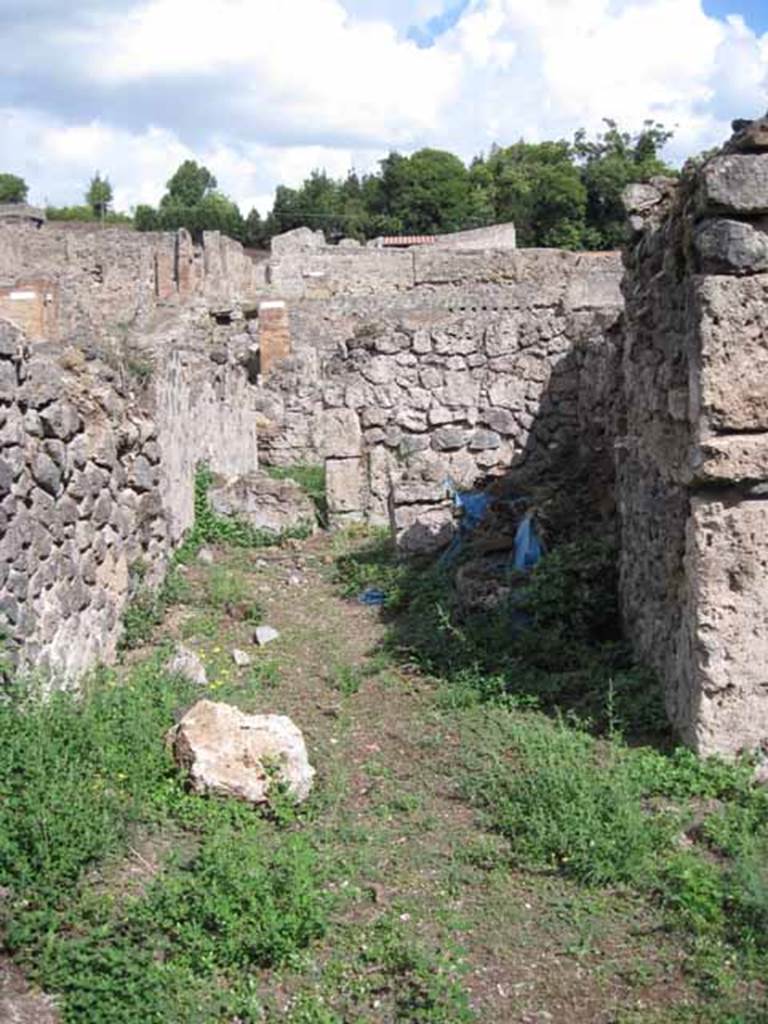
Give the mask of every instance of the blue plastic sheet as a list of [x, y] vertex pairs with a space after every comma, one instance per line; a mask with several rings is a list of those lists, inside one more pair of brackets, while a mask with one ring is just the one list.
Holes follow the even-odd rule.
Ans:
[[[495, 498], [486, 491], [459, 491], [449, 479], [444, 484], [451, 494], [454, 505], [462, 514], [459, 520], [457, 531], [451, 543], [441, 557], [439, 564], [443, 566], [449, 565], [456, 559], [467, 539], [482, 521], [494, 501], [509, 505], [510, 509], [527, 502], [526, 497], [504, 498]], [[543, 554], [543, 547], [535, 526], [532, 513], [528, 512], [519, 523], [514, 540], [514, 547], [510, 561], [515, 570], [527, 573], [539, 562]]]
[[516, 570], [526, 572], [531, 570], [541, 559], [543, 552], [542, 546], [537, 534], [532, 516], [529, 512], [520, 522], [516, 532], [514, 544], [514, 559], [513, 563]]
[[384, 591], [373, 587], [367, 588], [358, 595], [358, 603], [368, 606], [383, 606], [386, 600], [386, 595]]
[[454, 507], [461, 510], [462, 514], [458, 524], [458, 528], [451, 543], [438, 561], [441, 566], [450, 565], [459, 553], [468, 535], [479, 525], [492, 502], [491, 496], [485, 491], [458, 491], [451, 480], [445, 480], [445, 486], [452, 496]]

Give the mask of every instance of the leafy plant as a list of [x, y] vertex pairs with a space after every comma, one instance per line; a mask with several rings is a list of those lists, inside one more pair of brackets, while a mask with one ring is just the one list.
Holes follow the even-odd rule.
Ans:
[[554, 869], [588, 884], [631, 883], [638, 886], [651, 875], [655, 855], [669, 844], [675, 820], [647, 813], [643, 805], [643, 789], [621, 747], [604, 752], [605, 762], [593, 738], [579, 729], [541, 719], [521, 719], [517, 714], [498, 711], [486, 719], [488, 729], [496, 730], [490, 749], [482, 745], [472, 764], [464, 786], [473, 800], [487, 812], [490, 824], [508, 839], [512, 851], [523, 864]]
[[10, 698], [0, 704], [0, 883], [24, 892], [56, 894], [61, 886], [75, 881], [87, 865], [116, 847], [124, 839], [132, 823], [144, 815], [162, 813], [164, 797], [173, 789], [176, 772], [159, 739], [173, 721], [173, 709], [187, 699], [191, 688], [180, 679], [163, 674], [160, 655], [137, 670], [119, 687], [108, 672], [97, 673], [87, 685], [88, 695], [82, 701], [69, 692], [54, 692], [47, 697], [32, 685], [17, 685]]

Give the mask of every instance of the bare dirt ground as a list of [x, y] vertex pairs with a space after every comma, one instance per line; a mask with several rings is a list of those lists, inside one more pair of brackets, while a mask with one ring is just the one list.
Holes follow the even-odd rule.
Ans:
[[[294, 547], [256, 551], [216, 550], [213, 567], [196, 563], [186, 571], [191, 602], [173, 609], [161, 631], [163, 638], [182, 641], [200, 654], [207, 665], [210, 692], [247, 710], [289, 714], [304, 732], [318, 774], [316, 828], [336, 843], [336, 855], [347, 863], [356, 897], [337, 923], [341, 931], [373, 922], [383, 914], [395, 914], [418, 939], [436, 952], [452, 949], [464, 966], [463, 982], [478, 1020], [492, 1024], [596, 1024], [671, 1020], [671, 1011], [698, 1004], [683, 975], [684, 956], [654, 911], [633, 894], [582, 889], [552, 874], [522, 873], [511, 868], [501, 840], [485, 831], [461, 795], [462, 751], [472, 732], [459, 714], [440, 707], [434, 682], [397, 667], [379, 650], [385, 628], [379, 611], [341, 598], [332, 583], [333, 542], [323, 536]], [[216, 579], [237, 575], [247, 591], [246, 603], [259, 602], [265, 622], [280, 631], [280, 639], [261, 649], [253, 644], [253, 626], [216, 594]], [[279, 1004], [302, 984], [301, 971], [263, 979]], [[230, 654], [235, 647], [248, 652], [253, 664], [238, 670]], [[339, 936], [314, 952], [319, 970]], [[361, 1021], [388, 1021], [373, 1005]]]

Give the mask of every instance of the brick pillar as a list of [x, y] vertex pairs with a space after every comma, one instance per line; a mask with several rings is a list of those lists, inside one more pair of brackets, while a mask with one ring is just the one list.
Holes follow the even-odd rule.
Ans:
[[267, 301], [259, 303], [259, 329], [260, 373], [265, 377], [270, 373], [275, 364], [288, 357], [291, 353], [290, 327], [287, 307], [285, 301]]

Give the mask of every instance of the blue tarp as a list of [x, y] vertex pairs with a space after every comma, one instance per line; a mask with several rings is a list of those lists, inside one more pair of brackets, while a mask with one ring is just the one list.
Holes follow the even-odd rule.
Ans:
[[514, 559], [513, 563], [516, 570], [526, 572], [531, 570], [541, 559], [543, 552], [541, 543], [538, 537], [531, 513], [528, 513], [519, 524], [516, 532], [514, 544]]
[[[481, 522], [494, 501], [503, 502], [511, 507], [526, 502], [526, 498], [495, 499], [486, 491], [457, 491], [451, 480], [446, 480], [446, 486], [452, 495], [454, 506], [462, 512], [457, 531], [450, 545], [440, 558], [440, 564], [444, 566], [451, 564], [462, 549], [466, 540]], [[515, 535], [513, 555], [511, 561], [515, 570], [526, 572], [530, 571], [542, 557], [543, 548], [537, 533], [532, 513], [528, 512], [519, 524]]]

